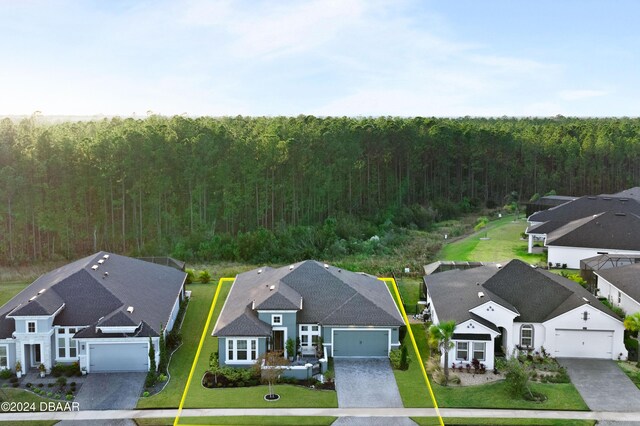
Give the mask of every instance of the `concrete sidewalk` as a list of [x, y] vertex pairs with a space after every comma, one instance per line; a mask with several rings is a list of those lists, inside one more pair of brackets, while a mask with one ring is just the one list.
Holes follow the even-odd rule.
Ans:
[[[272, 409], [184, 409], [180, 417], [200, 417], [209, 416], [213, 417], [230, 416], [321, 416], [344, 417], [437, 417], [436, 410], [427, 408], [317, 408], [297, 409], [276, 408]], [[604, 412], [540, 410], [465, 409], [446, 408], [439, 410], [443, 417], [492, 418], [527, 418], [604, 420], [622, 422], [628, 422], [637, 421], [640, 417], [640, 412]], [[164, 418], [174, 418], [177, 414], [177, 409], [167, 410], [119, 410], [63, 412], [0, 413], [0, 421], [53, 420], [81, 420], [85, 421], [101, 419]]]

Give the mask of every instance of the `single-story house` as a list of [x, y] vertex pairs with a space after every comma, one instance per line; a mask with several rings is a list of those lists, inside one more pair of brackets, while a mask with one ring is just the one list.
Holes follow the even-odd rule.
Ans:
[[177, 269], [110, 253], [100, 252], [61, 267], [41, 276], [0, 308], [0, 368], [13, 369], [19, 361], [23, 372], [43, 364], [48, 372], [54, 364], [78, 362], [81, 368], [88, 372], [149, 371], [149, 337], [155, 347], [157, 359], [159, 355], [159, 335], [172, 329], [184, 294], [185, 273]]
[[627, 353], [623, 341], [624, 326], [621, 320], [594, 296], [578, 284], [561, 276], [531, 266], [519, 260], [511, 260], [503, 266], [499, 264], [488, 265], [466, 270], [455, 270], [424, 276], [425, 291], [432, 321], [436, 323], [453, 320], [457, 323], [453, 339], [454, 346], [449, 353], [449, 362], [470, 362], [475, 358], [488, 368], [493, 368], [496, 354], [510, 355], [514, 350], [546, 352], [555, 357], [575, 357], [613, 359], [626, 359]]
[[573, 221], [550, 232], [546, 235], [545, 242], [548, 252], [548, 262], [553, 265], [560, 265], [575, 269], [580, 268], [580, 261], [600, 254], [631, 255], [640, 255], [640, 241], [637, 237], [640, 233], [640, 216], [632, 213], [622, 213], [606, 212]]
[[640, 311], [640, 263], [634, 263], [623, 266], [595, 271], [594, 272], [597, 277], [597, 286], [598, 296], [607, 298], [611, 303], [620, 307], [628, 314], [632, 314]]
[[584, 196], [549, 209], [534, 213], [528, 217], [529, 226], [526, 231], [528, 238], [528, 251], [532, 254], [535, 241], [544, 241], [551, 255], [549, 261], [555, 266], [566, 265], [571, 268], [579, 268], [574, 259], [578, 256], [585, 256], [577, 259], [577, 264], [582, 259], [607, 250], [615, 250], [607, 240], [601, 240], [588, 236], [588, 241], [582, 241], [578, 243], [587, 245], [574, 246], [575, 248], [590, 249], [588, 253], [580, 253], [581, 250], [573, 250], [557, 249], [551, 250], [548, 244], [552, 231], [556, 238], [562, 228], [562, 233], [566, 233], [594, 217], [604, 213], [633, 215], [640, 216], [640, 188], [632, 188], [616, 194], [593, 196]]
[[399, 328], [404, 325], [404, 321], [385, 283], [368, 274], [352, 272], [315, 261], [309, 260], [276, 269], [264, 267], [237, 275], [213, 330], [213, 336], [218, 338], [219, 364], [238, 367], [248, 367], [267, 351], [283, 351], [283, 356], [296, 356], [287, 352], [286, 343], [288, 339], [299, 342], [302, 354], [315, 354], [319, 343], [323, 346], [325, 356], [350, 358], [365, 357], [388, 357], [390, 350], [399, 347]]

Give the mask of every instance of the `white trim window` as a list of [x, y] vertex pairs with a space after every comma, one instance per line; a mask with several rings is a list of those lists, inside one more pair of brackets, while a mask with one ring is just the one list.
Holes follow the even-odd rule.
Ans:
[[6, 345], [0, 345], [0, 369], [7, 369], [9, 368], [8, 355], [8, 349]]
[[479, 361], [485, 361], [486, 357], [486, 343], [484, 342], [474, 342], [472, 343], [473, 349], [473, 359], [475, 359]]
[[73, 335], [77, 332], [77, 328], [72, 327], [70, 328], [56, 328], [56, 349], [57, 347], [56, 355], [57, 359], [73, 359], [77, 358], [78, 354], [77, 347], [77, 342], [73, 339]]
[[258, 359], [258, 339], [229, 338], [226, 339], [227, 353], [227, 362], [239, 362], [237, 363], [252, 362]]
[[280, 314], [273, 314], [271, 320], [272, 325], [277, 326], [283, 325], [282, 324], [282, 315]]
[[456, 359], [459, 360], [468, 360], [468, 342], [464, 341], [459, 341], [457, 342], [456, 343]]
[[520, 329], [520, 345], [523, 347], [533, 347], [534, 337], [534, 330], [533, 325], [529, 324], [523, 324]]
[[35, 321], [27, 321], [26, 326], [26, 332], [29, 333], [36, 333], [37, 331], [37, 322]]

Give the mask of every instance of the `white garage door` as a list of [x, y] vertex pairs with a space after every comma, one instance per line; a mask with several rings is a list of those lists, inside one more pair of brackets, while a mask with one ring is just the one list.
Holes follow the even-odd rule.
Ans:
[[556, 357], [593, 358], [597, 358], [612, 359], [613, 335], [613, 331], [578, 330], [558, 329], [556, 332]]
[[125, 344], [89, 344], [89, 354], [90, 372], [128, 372], [139, 371], [143, 372], [148, 371], [148, 345], [145, 343], [129, 343]]

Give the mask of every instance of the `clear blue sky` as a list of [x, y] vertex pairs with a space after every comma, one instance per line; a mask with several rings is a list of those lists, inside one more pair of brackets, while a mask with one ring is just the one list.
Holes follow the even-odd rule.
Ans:
[[603, 1], [426, 0], [218, 1], [0, 1], [0, 115], [30, 114], [39, 110], [45, 115], [146, 115], [148, 111], [165, 115], [241, 115], [460, 116], [640, 116], [640, 25], [640, 2], [629, 0]]

